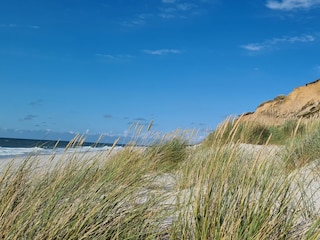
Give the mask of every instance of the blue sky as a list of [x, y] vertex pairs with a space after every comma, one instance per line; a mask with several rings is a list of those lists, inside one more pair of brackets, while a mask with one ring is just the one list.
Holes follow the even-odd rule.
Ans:
[[68, 133], [106, 134], [112, 136], [121, 136], [126, 134], [132, 122], [148, 123], [154, 121], [153, 131], [168, 132], [178, 129], [199, 129], [199, 141], [228, 116], [253, 111], [262, 102], [281, 94], [287, 94], [297, 87], [320, 77], [320, 0], [111, 0], [0, 0], [0, 99], [1, 103], [0, 137], [36, 137], [43, 138], [45, 134], [54, 137]]

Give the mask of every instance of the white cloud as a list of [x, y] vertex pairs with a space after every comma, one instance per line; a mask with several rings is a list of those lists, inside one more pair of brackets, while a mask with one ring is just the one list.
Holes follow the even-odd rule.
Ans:
[[28, 28], [35, 29], [39, 29], [41, 27], [37, 25], [29, 25]]
[[176, 5], [178, 10], [184, 11], [188, 11], [192, 9], [197, 7], [197, 5], [189, 3], [180, 3], [182, 4], [178, 4]]
[[252, 43], [240, 46], [243, 48], [249, 51], [258, 51], [283, 43], [292, 43], [290, 44], [299, 43], [312, 42], [316, 40], [316, 37], [315, 37], [311, 35], [300, 35], [302, 36], [285, 37], [269, 39], [270, 40], [266, 40], [260, 43]]
[[115, 59], [115, 56], [108, 54], [96, 54], [96, 56], [110, 59]]
[[173, 7], [169, 7], [165, 8], [161, 8], [161, 12], [170, 13], [178, 12], [177, 11], [177, 9]]
[[145, 53], [152, 55], [159, 55], [174, 54], [180, 54], [181, 52], [180, 50], [174, 49], [161, 49], [157, 50], [144, 50]]
[[241, 46], [243, 48], [250, 51], [259, 51], [263, 49], [264, 47], [263, 45], [252, 43], [254, 44], [249, 44]]
[[154, 17], [154, 14], [152, 13], [142, 13], [135, 16], [135, 17], [130, 20], [124, 21], [122, 23], [123, 26], [128, 27], [133, 27], [145, 25], [148, 19]]
[[[195, 3], [191, 3], [191, 1], [183, 0], [160, 0], [160, 7], [155, 9], [152, 11], [139, 14], [132, 16], [125, 20], [121, 24], [122, 26], [131, 28], [134, 27], [140, 27], [148, 24], [150, 20], [154, 20], [160, 18], [166, 21], [177, 19], [184, 19], [205, 14], [207, 13], [207, 7], [213, 3], [211, 2], [217, 0], [202, 0], [192, 1]], [[152, 7], [149, 8], [152, 9]]]
[[279, 2], [279, 1], [272, 0], [268, 0], [266, 4], [266, 7], [276, 10], [287, 10], [302, 9], [306, 9], [310, 8], [315, 7], [318, 5], [320, 5], [320, 0], [283, 0]]
[[158, 16], [165, 19], [172, 19], [177, 17], [177, 15], [164, 13], [160, 13]]
[[103, 54], [99, 53], [94, 55], [96, 55], [96, 56], [104, 59], [107, 60], [115, 62], [128, 61], [132, 59], [133, 57], [132, 55], [124, 54], [118, 54], [114, 55], [110, 54]]
[[122, 21], [122, 25], [126, 27], [137, 27], [145, 25], [150, 21], [148, 20], [152, 19], [161, 18], [165, 20], [180, 19], [185, 19], [191, 17], [200, 15], [206, 13], [206, 7], [214, 0], [201, 0], [193, 1], [197, 3], [192, 3], [185, 0], [160, 0], [160, 7], [156, 9], [153, 13], [149, 12], [136, 15], [131, 18], [133, 19]]
[[25, 28], [34, 29], [38, 29], [41, 27], [37, 25], [19, 25], [11, 23], [9, 24], [0, 24], [0, 27], [7, 28]]
[[146, 22], [142, 19], [132, 19], [134, 20], [127, 21], [123, 21], [122, 24], [123, 26], [128, 27], [133, 27], [141, 25], [144, 25], [145, 23]]
[[303, 35], [305, 36], [296, 37], [292, 37], [288, 38], [278, 39], [280, 41], [288, 42], [292, 43], [299, 42], [311, 42], [316, 40], [316, 38], [311, 35]]
[[160, 8], [160, 11], [158, 15], [159, 17], [167, 19], [178, 18], [186, 18], [189, 16], [195, 15], [199, 12], [196, 11], [199, 9], [199, 5], [198, 5], [191, 3], [186, 2], [176, 3], [176, 1], [173, 1], [171, 5], [168, 7], [166, 6], [162, 8]]

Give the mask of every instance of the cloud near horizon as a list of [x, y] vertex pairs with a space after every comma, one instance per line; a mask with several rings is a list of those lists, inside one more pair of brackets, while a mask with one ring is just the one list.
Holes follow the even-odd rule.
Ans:
[[243, 48], [249, 51], [259, 51], [264, 49], [269, 48], [278, 44], [285, 43], [290, 43], [292, 44], [300, 42], [300, 43], [311, 42], [315, 41], [316, 39], [317, 38], [312, 35], [308, 34], [308, 35], [295, 36], [291, 37], [287, 37], [275, 38], [261, 42], [262, 43], [252, 43], [240, 46]]
[[298, 9], [307, 9], [318, 6], [319, 5], [320, 7], [320, 0], [284, 0], [280, 1], [272, 0], [268, 0], [266, 4], [266, 7], [274, 10], [284, 10], [288, 11]]

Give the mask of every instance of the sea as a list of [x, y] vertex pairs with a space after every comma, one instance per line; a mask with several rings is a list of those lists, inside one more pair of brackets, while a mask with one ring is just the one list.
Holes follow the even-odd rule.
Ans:
[[[46, 155], [54, 153], [61, 153], [65, 151], [67, 146], [70, 142], [68, 141], [29, 139], [7, 138], [0, 138], [0, 159], [14, 157], [23, 156], [27, 156], [31, 154]], [[80, 147], [77, 143], [74, 147], [68, 149], [68, 151], [74, 151], [76, 147], [76, 152], [93, 152], [104, 151], [110, 149], [113, 145], [113, 143], [103, 143], [83, 142]], [[116, 148], [120, 148], [124, 146], [123, 144], [117, 144]]]

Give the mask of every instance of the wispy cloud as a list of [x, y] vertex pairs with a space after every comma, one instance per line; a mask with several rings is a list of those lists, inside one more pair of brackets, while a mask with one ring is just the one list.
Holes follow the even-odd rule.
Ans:
[[2, 23], [1, 25], [0, 23], [0, 27], [3, 28], [25, 28], [34, 29], [38, 29], [41, 27], [37, 25], [18, 25], [13, 23], [7, 24]]
[[105, 114], [104, 117], [106, 119], [111, 119], [113, 116], [110, 114]]
[[150, 13], [140, 13], [142, 14], [137, 14], [133, 19], [125, 21], [122, 22], [122, 25], [126, 27], [131, 27], [140, 26], [146, 24], [147, 19], [148, 19], [154, 16], [154, 14]]
[[30, 25], [26, 27], [29, 27], [27, 28], [35, 29], [39, 29], [41, 27], [37, 25]]
[[163, 1], [163, 3], [167, 3], [163, 5], [158, 14], [159, 17], [167, 19], [176, 18], [186, 18], [191, 15], [196, 15], [200, 6], [196, 4], [187, 2], [181, 2], [166, 0], [168, 1]]
[[96, 54], [96, 56], [110, 59], [114, 59], [117, 58], [113, 55], [109, 54], [102, 54], [98, 53], [100, 54]]
[[281, 0], [283, 1], [268, 0], [266, 4], [266, 7], [276, 10], [284, 10], [288, 11], [298, 9], [308, 9], [320, 5], [320, 0]]
[[95, 54], [97, 57], [101, 58], [110, 62], [125, 62], [130, 60], [134, 57], [132, 55], [126, 54], [114, 54], [116, 55], [110, 54], [106, 54], [99, 53]]
[[[137, 27], [142, 26], [153, 20], [162, 19], [164, 20], [181, 19], [189, 18], [193, 16], [200, 15], [206, 12], [207, 7], [212, 4], [212, 0], [199, 0], [195, 1], [181, 0], [159, 0], [160, 4], [158, 5], [153, 5], [149, 7], [150, 11], [145, 13], [141, 13], [134, 16], [130, 20], [122, 21], [122, 25], [126, 27]], [[155, 9], [154, 6], [158, 6]]]
[[288, 43], [292, 44], [297, 43], [301, 43], [312, 42], [316, 40], [316, 37], [312, 35], [308, 34], [308, 35], [295, 36], [289, 37], [274, 38], [272, 39], [266, 40], [260, 43], [252, 43], [240, 46], [243, 48], [249, 51], [260, 51], [265, 49], [270, 48], [276, 45], [283, 43]]
[[188, 11], [190, 10], [198, 7], [198, 5], [190, 3], [179, 3], [181, 4], [176, 4], [177, 9], [183, 11]]
[[175, 54], [180, 54], [181, 52], [180, 50], [176, 49], [160, 49], [156, 50], [144, 50], [145, 53], [152, 55], [160, 55]]
[[249, 51], [259, 51], [265, 48], [266, 46], [262, 44], [256, 43], [251, 43], [249, 44], [240, 46], [243, 48]]

